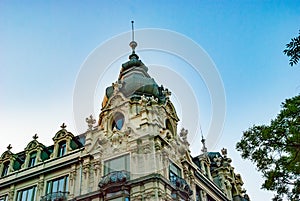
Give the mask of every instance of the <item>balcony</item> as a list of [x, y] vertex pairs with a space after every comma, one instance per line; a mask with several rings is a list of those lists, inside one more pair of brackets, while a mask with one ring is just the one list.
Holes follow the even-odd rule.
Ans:
[[56, 192], [50, 193], [46, 195], [41, 197], [40, 201], [67, 201], [68, 196], [69, 192], [64, 192], [58, 191], [60, 192]]
[[171, 176], [170, 177], [170, 181], [173, 186], [175, 186], [178, 190], [182, 192], [188, 196], [190, 196], [194, 193], [193, 192], [190, 187], [184, 179], [179, 177], [174, 174]]
[[101, 188], [105, 187], [106, 185], [115, 184], [124, 183], [130, 179], [130, 173], [124, 170], [120, 171], [115, 171], [108, 174], [102, 177], [101, 181], [100, 181], [98, 186]]

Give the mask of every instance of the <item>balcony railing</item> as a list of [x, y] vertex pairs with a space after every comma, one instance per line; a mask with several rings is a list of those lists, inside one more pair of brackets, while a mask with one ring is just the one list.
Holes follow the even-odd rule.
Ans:
[[170, 178], [170, 182], [180, 190], [188, 194], [189, 196], [193, 194], [193, 192], [188, 184], [183, 178], [179, 177], [176, 175], [172, 175]]
[[64, 192], [58, 191], [60, 192], [56, 192], [50, 193], [46, 195], [41, 197], [40, 201], [67, 201], [68, 196], [69, 192]]
[[106, 185], [116, 183], [122, 183], [128, 181], [130, 178], [130, 173], [124, 170], [120, 171], [115, 171], [108, 174], [102, 177], [102, 179], [100, 181], [98, 186], [101, 188], [105, 186]]

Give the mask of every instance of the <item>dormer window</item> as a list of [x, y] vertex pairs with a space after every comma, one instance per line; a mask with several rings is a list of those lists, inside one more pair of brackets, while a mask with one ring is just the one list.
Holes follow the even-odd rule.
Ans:
[[9, 171], [9, 166], [10, 162], [8, 161], [3, 164], [2, 174], [1, 172], [1, 177], [2, 177], [7, 175]]
[[32, 152], [30, 155], [29, 160], [28, 167], [33, 167], [35, 164], [36, 160], [37, 152]]
[[60, 143], [59, 141], [58, 152], [57, 157], [61, 157], [65, 155], [66, 153], [66, 141], [61, 141]]

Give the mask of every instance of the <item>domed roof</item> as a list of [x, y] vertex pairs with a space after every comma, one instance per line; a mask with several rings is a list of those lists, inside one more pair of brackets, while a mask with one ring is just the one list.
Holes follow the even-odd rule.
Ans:
[[[159, 103], [164, 103], [166, 99], [165, 95], [163, 93], [163, 86], [159, 87], [153, 78], [147, 73], [148, 69], [134, 52], [129, 56], [129, 61], [125, 62], [122, 66], [117, 83], [119, 86], [119, 91], [122, 92], [125, 97], [133, 99], [140, 99], [142, 95], [157, 98]], [[114, 86], [106, 87], [106, 97], [109, 99], [113, 94], [114, 90]]]

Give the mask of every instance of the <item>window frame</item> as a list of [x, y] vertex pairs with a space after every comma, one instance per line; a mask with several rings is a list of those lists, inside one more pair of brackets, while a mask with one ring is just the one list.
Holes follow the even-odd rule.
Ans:
[[29, 156], [28, 167], [32, 167], [35, 166], [37, 157], [37, 151], [34, 151], [30, 153]]
[[[111, 126], [111, 130], [114, 130], [115, 127], [115, 129], [120, 131], [123, 127], [125, 122], [125, 117], [122, 113], [118, 112], [114, 114], [112, 118]], [[121, 125], [120, 126], [119, 121], [121, 121]]]
[[[171, 161], [170, 160], [169, 169], [169, 180], [172, 181], [173, 181], [174, 176], [175, 178], [177, 177], [182, 178], [182, 172], [181, 168], [179, 168], [176, 164]], [[172, 167], [176, 168], [176, 172], [175, 170], [174, 172]]]
[[2, 172], [1, 173], [1, 177], [3, 177], [9, 174], [10, 161], [5, 161], [3, 164]]
[[8, 194], [2, 194], [4, 195], [0, 195], [0, 201], [8, 201]]
[[[46, 195], [59, 192], [68, 193], [69, 188], [68, 184], [69, 186], [69, 175], [63, 175], [65, 176], [58, 177], [54, 179], [48, 180], [46, 184]], [[56, 191], [53, 191], [53, 184], [54, 182], [58, 182], [57, 183]], [[61, 181], [63, 181], [63, 191], [60, 190]]]
[[[118, 171], [125, 171], [130, 172], [130, 155], [129, 153], [127, 154], [122, 155], [120, 156], [116, 156], [118, 157], [108, 159], [103, 162], [104, 166], [103, 171], [103, 175], [106, 175], [113, 172]], [[122, 165], [126, 168], [124, 169], [123, 169], [111, 167], [113, 165], [110, 163], [119, 159], [121, 159], [124, 158], [123, 164]]]
[[196, 186], [196, 201], [202, 201], [202, 192], [204, 190], [197, 185]]
[[[17, 189], [17, 194], [16, 201], [34, 201], [36, 200], [36, 195], [37, 189], [36, 191], [37, 186], [35, 184], [34, 186], [28, 187], [18, 190]], [[31, 189], [32, 191], [33, 192], [31, 196], [32, 196], [31, 199], [28, 199], [28, 194]], [[25, 193], [26, 191], [25, 197], [26, 195], [26, 199], [24, 200], [23, 195], [24, 197], [23, 193]]]
[[63, 140], [58, 143], [57, 157], [61, 157], [65, 155], [66, 155], [67, 143], [67, 141], [65, 140]]

